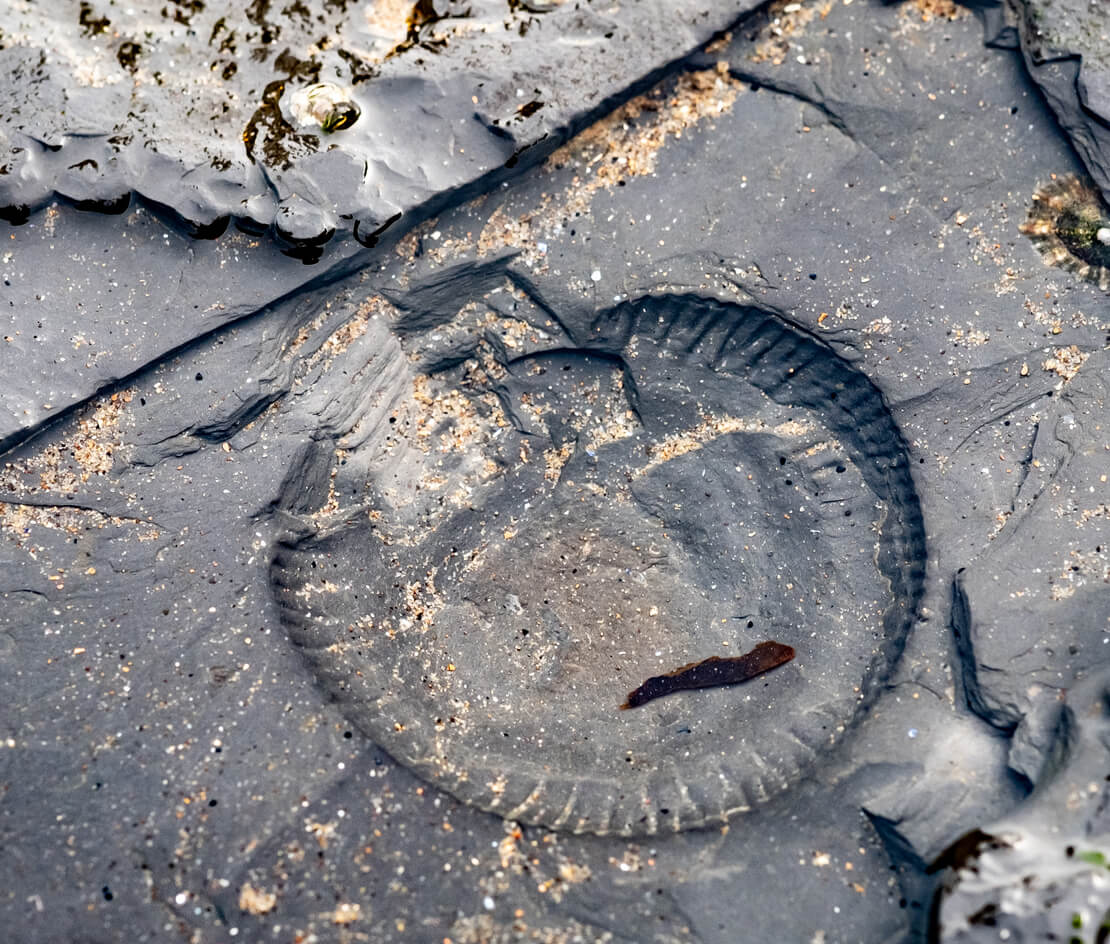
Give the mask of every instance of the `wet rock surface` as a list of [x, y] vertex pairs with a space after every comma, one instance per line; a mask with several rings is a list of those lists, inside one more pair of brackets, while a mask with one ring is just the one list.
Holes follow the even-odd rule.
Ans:
[[1036, 790], [1025, 804], [1009, 816], [960, 838], [936, 861], [937, 868], [943, 868], [943, 878], [935, 904], [938, 941], [1033, 940], [1102, 941], [1110, 932], [1110, 857], [1107, 842], [1108, 779], [1104, 757], [1108, 742], [1107, 663], [1102, 660], [1083, 674], [1054, 713], [1055, 743], [1039, 772]]
[[366, 241], [407, 213], [422, 217], [482, 179], [540, 158], [613, 98], [684, 56], [757, 4], [752, 0], [723, 4], [635, 3], [627, 6], [554, 2], [424, 0], [357, 4], [342, 0], [304, 0], [282, 7], [265, 0], [229, 8], [197, 2], [137, 3], [118, 9], [113, 2], [51, 3], [11, 0], [0, 36], [0, 162], [0, 217], [19, 222], [56, 197], [109, 213], [124, 211], [131, 193], [173, 214], [195, 235], [217, 237], [233, 217], [251, 230], [271, 228], [282, 241], [302, 248], [329, 240], [339, 226]]
[[1110, 193], [1110, 57], [1107, 42], [1110, 38], [1110, 13], [1104, 5], [1070, 0], [1047, 2], [1043, 0], [1019, 0], [1011, 13], [1031, 75], [1041, 88], [1049, 104], [1104, 195]]
[[[888, 941], [1017, 931], [1032, 906], [1097, 940], [1102, 892], [1106, 591], [1106, 292], [1044, 256], [1021, 229], [1039, 186], [1084, 169], [1021, 59], [962, 7], [855, 3], [772, 5], [661, 75], [631, 64], [610, 111], [530, 168], [523, 161], [468, 193], [439, 177], [371, 247], [342, 225], [302, 263], [271, 237], [234, 230], [198, 241], [154, 198], [105, 217], [42, 196], [0, 249], [6, 385], [0, 494], [0, 738], [2, 915], [24, 940], [200, 940], [703, 941], [769, 940]], [[741, 685], [679, 693], [622, 713], [618, 704], [645, 678], [702, 658], [741, 654], [768, 637], [793, 646], [796, 659]], [[343, 153], [303, 171], [309, 180], [342, 180]], [[342, 136], [375, 126], [366, 96]], [[301, 241], [324, 229], [292, 213], [287, 233]], [[547, 800], [534, 787], [563, 778], [578, 792]], [[446, 104], [445, 120], [471, 115], [474, 104]], [[331, 204], [298, 190], [306, 214]], [[614, 13], [646, 28], [643, 9]]]

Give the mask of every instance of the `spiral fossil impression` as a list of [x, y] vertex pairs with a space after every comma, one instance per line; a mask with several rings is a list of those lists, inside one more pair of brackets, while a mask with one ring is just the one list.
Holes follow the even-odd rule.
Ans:
[[[445, 358], [439, 376], [417, 378], [414, 421], [429, 470], [421, 491], [403, 490], [396, 468], [369, 484], [375, 500], [335, 526], [279, 543], [271, 577], [291, 638], [348, 717], [401, 763], [468, 803], [510, 818], [579, 833], [645, 835], [717, 823], [789, 788], [854, 721], [900, 652], [922, 590], [924, 531], [902, 438], [876, 386], [829, 348], [766, 310], [692, 296], [650, 296], [605, 310], [590, 323], [568, 327], [575, 345], [487, 359], [480, 371]], [[622, 697], [646, 679], [711, 656], [738, 657], [769, 637], [796, 652], [796, 659], [742, 685], [677, 693], [631, 711], [618, 711]], [[462, 399], [482, 407], [462, 422], [420, 427], [421, 414]], [[466, 431], [469, 445], [456, 455], [444, 443]]]

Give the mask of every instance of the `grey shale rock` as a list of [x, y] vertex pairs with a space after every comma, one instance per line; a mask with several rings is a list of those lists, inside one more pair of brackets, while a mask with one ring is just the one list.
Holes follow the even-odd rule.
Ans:
[[1083, 673], [1084, 678], [1069, 690], [1055, 714], [1055, 742], [1035, 792], [1014, 814], [967, 834], [943, 854], [933, 866], [945, 870], [935, 905], [934, 940], [963, 944], [1002, 940], [1025, 941], [1062, 941], [1083, 944], [1105, 941], [1110, 929], [1110, 662], [1101, 662]]
[[[284, 242], [310, 252], [342, 228], [368, 246], [405, 214], [425, 218], [452, 199], [487, 188], [517, 167], [535, 162], [635, 87], [646, 87], [666, 68], [758, 4], [753, 0], [720, 3], [649, 0], [614, 5], [574, 2], [526, 3], [509, 0], [417, 0], [411, 3], [356, 4], [345, 0], [303, 0], [284, 7], [266, 0], [224, 7], [191, 2], [135, 2], [124, 9], [109, 1], [5, 0], [0, 35], [0, 216], [17, 223], [58, 196], [85, 208], [120, 213], [132, 193], [178, 218], [195, 236], [216, 237], [232, 218], [251, 231], [272, 229]], [[297, 105], [298, 97], [325, 83], [357, 109], [358, 119], [335, 126]]]
[[994, 726], [1017, 734], [1011, 759], [1012, 767], [1034, 784], [1056, 740], [1055, 724], [1061, 698], [1082, 671], [1110, 656], [1110, 492], [1107, 459], [1110, 441], [1107, 424], [1110, 360], [1106, 351], [1083, 352], [1078, 349], [1047, 358], [1042, 365], [1060, 374], [1050, 406], [1040, 411], [1032, 447], [1023, 462], [1022, 480], [1014, 500], [1013, 526], [1007, 525], [983, 556], [957, 573], [953, 585], [952, 627], [959, 653], [964, 689], [970, 706]]
[[[0, 398], [0, 875], [0, 922], [22, 941], [321, 940], [732, 944], [776, 940], [854, 944], [926, 939], [941, 852], [970, 832], [1036, 837], [1060, 871], [1030, 872], [1034, 902], [1095, 892], [1093, 854], [1072, 872], [1050, 831], [1099, 847], [1106, 736], [1093, 680], [1105, 661], [1106, 293], [1077, 266], [1043, 265], [1051, 234], [1028, 229], [1037, 193], [1084, 170], [997, 17], [989, 39], [969, 12], [938, 0], [773, 3], [699, 45], [740, 7], [687, 22], [663, 3], [474, 6], [474, 16], [441, 2], [395, 6], [368, 80], [358, 82], [347, 39], [372, 32], [363, 6], [255, 3], [225, 19], [193, 2], [143, 9], [144, 34], [128, 33], [126, 7], [9, 4], [0, 53], [16, 71], [0, 95], [36, 103], [43, 134], [26, 149], [27, 220], [0, 233]], [[790, 641], [797, 658], [742, 685], [678, 693], [622, 713], [619, 704], [646, 677], [710, 655], [743, 652], [766, 637]], [[455, 784], [447, 774], [495, 771], [488, 758], [535, 776], [613, 784], [555, 812], [494, 777]], [[984, 893], [959, 876], [942, 901], [947, 934], [1012, 886], [1006, 862]], [[104, 119], [145, 128], [107, 170], [124, 189], [99, 189]], [[422, 768], [403, 740], [425, 746], [430, 731], [455, 770]], [[426, 600], [441, 608], [429, 633], [397, 633]], [[92, 113], [92, 168], [65, 122]], [[235, 115], [199, 135], [193, 99]], [[604, 831], [559, 815], [616, 810]], [[1055, 235], [1074, 250], [1092, 233], [1087, 225]], [[39, 31], [31, 47], [10, 40], [13, 22]], [[239, 164], [212, 168], [208, 155], [239, 149]], [[462, 694], [467, 710], [441, 718], [443, 698]], [[401, 709], [375, 712], [383, 690]]]
[[1061, 126], [1068, 135], [1106, 199], [1110, 201], [1110, 9], [1103, 3], [1086, 0], [1015, 0], [1016, 15], [1022, 50], [1031, 75], [1043, 91]]

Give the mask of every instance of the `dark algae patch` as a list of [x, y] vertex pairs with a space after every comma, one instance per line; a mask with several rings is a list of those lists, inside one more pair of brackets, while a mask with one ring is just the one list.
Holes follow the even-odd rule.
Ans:
[[319, 138], [315, 134], [300, 132], [286, 120], [282, 113], [280, 103], [288, 84], [299, 77], [315, 81], [319, 74], [319, 64], [309, 60], [299, 60], [286, 49], [275, 60], [275, 69], [285, 73], [287, 78], [274, 80], [267, 84], [262, 92], [261, 103], [249, 120], [242, 134], [246, 155], [252, 162], [257, 159], [255, 152], [260, 133], [262, 137], [261, 147], [266, 164], [286, 169], [291, 166], [296, 156], [315, 151], [319, 148]]
[[[770, 309], [689, 295], [648, 296], [603, 310], [509, 317], [491, 306], [505, 295], [478, 293], [469, 305], [459, 284], [402, 305], [394, 327], [407, 366], [390, 381], [389, 407], [342, 447], [326, 512], [304, 507], [309, 484], [289, 484], [290, 532], [275, 546], [270, 578], [284, 623], [318, 683], [353, 724], [413, 771], [460, 799], [506, 818], [577, 833], [647, 835], [720, 823], [790, 789], [862, 714], [898, 657], [920, 600], [925, 552], [923, 524], [901, 435], [875, 385], [832, 350]], [[703, 687], [694, 718], [685, 699], [660, 698], [649, 711], [614, 712], [614, 696], [646, 680], [630, 705], [678, 688]], [[796, 652], [797, 666], [763, 685], [729, 686], [787, 661]], [[748, 654], [684, 665], [692, 652]]]
[[715, 656], [685, 665], [671, 672], [650, 678], [630, 693], [620, 708], [624, 710], [641, 706], [653, 700], [676, 692], [709, 687], [733, 685], [747, 681], [793, 660], [795, 653], [794, 648], [772, 641], [764, 641], [743, 656], [726, 658]]
[[468, 8], [449, 2], [442, 11], [437, 9], [437, 4], [431, 0], [417, 0], [406, 18], [406, 37], [387, 54], [387, 58], [398, 55], [418, 45], [433, 52], [446, 45], [446, 39], [429, 35], [430, 28], [436, 23], [449, 18], [470, 16]]
[[82, 1], [79, 8], [79, 22], [86, 36], [94, 36], [106, 32], [110, 27], [110, 20], [102, 16], [97, 16], [91, 4]]
[[266, 131], [266, 159], [286, 168], [292, 162], [284, 141], [294, 140], [298, 137], [295, 130], [282, 116], [279, 104], [285, 89], [286, 80], [275, 80], [266, 85], [263, 91], [260, 104], [249, 120], [242, 134], [242, 138], [247, 156], [250, 160], [255, 161], [255, 146], [260, 132]]
[[138, 67], [138, 60], [142, 52], [142, 48], [140, 44], [132, 41], [126, 41], [121, 43], [117, 50], [117, 60], [121, 66], [130, 72], [134, 73]]

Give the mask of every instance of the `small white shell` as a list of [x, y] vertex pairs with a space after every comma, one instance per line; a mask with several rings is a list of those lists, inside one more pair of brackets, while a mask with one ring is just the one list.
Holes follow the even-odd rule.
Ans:
[[320, 83], [298, 89], [290, 98], [290, 111], [295, 122], [300, 126], [322, 128], [326, 131], [337, 130], [327, 126], [328, 122], [343, 109], [354, 108], [357, 114], [357, 106], [353, 106], [351, 90], [331, 83]]

